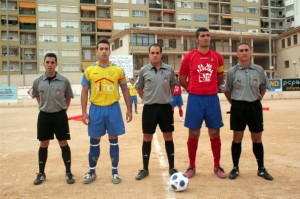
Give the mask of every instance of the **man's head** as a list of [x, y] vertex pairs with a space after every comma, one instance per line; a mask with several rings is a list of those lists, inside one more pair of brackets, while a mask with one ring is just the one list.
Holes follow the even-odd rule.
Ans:
[[56, 54], [52, 53], [47, 53], [44, 57], [44, 62], [45, 62], [47, 57], [51, 57], [54, 58], [55, 62], [57, 62], [57, 58]]
[[149, 48], [149, 59], [152, 65], [156, 66], [160, 66], [161, 59], [162, 55], [162, 49], [160, 45], [158, 44], [152, 44]]
[[44, 57], [44, 63], [43, 63], [45, 70], [46, 75], [49, 77], [50, 77], [54, 76], [56, 72], [55, 73], [55, 68], [56, 68], [58, 64], [57, 63], [57, 58], [56, 54], [52, 53], [47, 53]]
[[210, 34], [208, 29], [204, 27], [200, 27], [202, 28], [198, 28], [195, 33], [196, 38], [196, 42], [200, 48], [207, 48], [211, 45], [210, 44], [211, 39]]
[[200, 34], [200, 32], [209, 32], [209, 30], [208, 29], [204, 27], [201, 27], [197, 29], [195, 33], [196, 38], [198, 38]]
[[110, 49], [110, 45], [108, 40], [107, 39], [103, 39], [101, 40], [97, 43], [96, 50], [96, 54], [98, 57], [100, 61], [108, 61], [109, 59], [110, 53], [111, 53]]
[[245, 62], [250, 61], [251, 55], [251, 46], [247, 43], [246, 42], [242, 42], [237, 45], [237, 57], [238, 57], [240, 62]]

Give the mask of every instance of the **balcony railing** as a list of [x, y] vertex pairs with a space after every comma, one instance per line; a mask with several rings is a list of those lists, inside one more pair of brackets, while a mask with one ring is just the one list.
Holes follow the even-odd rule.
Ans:
[[162, 7], [162, 5], [161, 4], [153, 3], [149, 3], [149, 8], [156, 8], [161, 9]]

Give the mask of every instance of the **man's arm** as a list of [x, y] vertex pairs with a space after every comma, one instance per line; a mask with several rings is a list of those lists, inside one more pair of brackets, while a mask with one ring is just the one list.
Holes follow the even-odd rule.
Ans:
[[130, 100], [130, 96], [128, 88], [126, 82], [125, 84], [121, 84], [120, 86], [123, 94], [123, 98], [124, 98], [127, 109], [126, 114], [126, 121], [129, 122], [132, 120], [132, 112]]
[[65, 99], [67, 106], [66, 112], [67, 111], [69, 107], [71, 102], [71, 98], [69, 97], [65, 98]]
[[230, 104], [232, 103], [231, 94], [231, 92], [227, 91], [224, 92], [226, 98]]
[[87, 125], [89, 121], [89, 117], [87, 113], [87, 109], [88, 95], [89, 86], [87, 85], [83, 85], [82, 87], [81, 96], [81, 100], [82, 116], [82, 122]]
[[142, 99], [143, 97], [143, 90], [144, 89], [141, 88], [137, 89], [137, 92], [140, 98]]
[[187, 87], [186, 89], [187, 86], [187, 82], [188, 84], [187, 80], [187, 76], [180, 75], [179, 78], [180, 85], [187, 90]]
[[218, 85], [219, 87], [222, 83], [223, 84], [224, 77], [224, 73], [219, 74], [217, 75], [218, 79]]
[[262, 100], [266, 92], [266, 90], [260, 90], [261, 98], [260, 100]]

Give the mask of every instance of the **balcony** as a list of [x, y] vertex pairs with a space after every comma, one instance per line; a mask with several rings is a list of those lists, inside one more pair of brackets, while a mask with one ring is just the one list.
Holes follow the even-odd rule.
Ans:
[[35, 9], [20, 8], [19, 14], [22, 15], [36, 15]]
[[80, 0], [80, 3], [95, 4], [95, 0]]
[[107, 5], [111, 5], [111, 1], [109, 0], [98, 0], [95, 2], [99, 5], [96, 5], [98, 6], [101, 5], [99, 6]]
[[161, 9], [162, 7], [162, 5], [161, 4], [153, 3], [149, 3], [149, 8], [151, 9], [152, 8], [157, 9]]

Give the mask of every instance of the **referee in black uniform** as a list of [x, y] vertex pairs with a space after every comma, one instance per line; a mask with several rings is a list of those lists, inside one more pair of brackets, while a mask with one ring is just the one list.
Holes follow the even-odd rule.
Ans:
[[57, 56], [53, 53], [49, 53], [45, 55], [44, 60], [45, 73], [34, 81], [32, 89], [32, 97], [36, 99], [38, 103], [40, 112], [39, 112], [37, 124], [37, 138], [40, 142], [40, 147], [38, 152], [39, 172], [33, 183], [37, 185], [41, 184], [46, 178], [45, 171], [45, 167], [47, 159], [49, 141], [56, 137], [61, 148], [62, 156], [66, 170], [66, 182], [72, 185], [75, 181], [71, 172], [71, 152], [67, 140], [70, 140], [70, 136], [67, 113], [66, 112], [70, 104], [73, 94], [69, 80], [55, 71], [57, 65]]
[[233, 165], [233, 168], [228, 176], [230, 180], [237, 178], [239, 174], [239, 163], [242, 147], [241, 145], [246, 125], [248, 125], [251, 135], [253, 146], [253, 152], [257, 161], [258, 168], [257, 175], [267, 180], [273, 180], [273, 178], [267, 171], [264, 166], [264, 150], [262, 142], [263, 122], [263, 116], [261, 100], [262, 100], [268, 86], [268, 80], [262, 67], [258, 65], [251, 63], [251, 49], [249, 43], [240, 43], [237, 47], [237, 56], [239, 60], [239, 63], [229, 69], [226, 75], [225, 91], [225, 95], [231, 106], [230, 113], [231, 111], [230, 120], [230, 129], [233, 130], [233, 139], [231, 149]]

